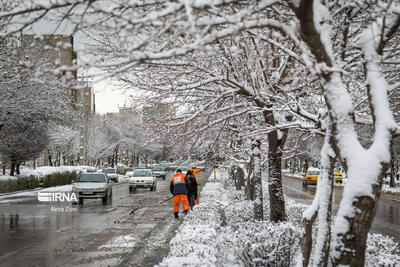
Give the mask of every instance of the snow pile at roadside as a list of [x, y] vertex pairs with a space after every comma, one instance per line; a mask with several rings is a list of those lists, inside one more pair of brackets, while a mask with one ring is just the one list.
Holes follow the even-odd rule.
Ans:
[[389, 185], [384, 184], [382, 188], [382, 190], [384, 193], [388, 193], [394, 195], [399, 195], [400, 197], [400, 185], [398, 184], [397, 183], [397, 187], [389, 187]]
[[[253, 202], [245, 200], [243, 191], [237, 191], [227, 180], [228, 174], [217, 170], [217, 181], [214, 183], [214, 174], [212, 173], [207, 184], [203, 188], [200, 197], [200, 205], [195, 206], [194, 210], [186, 216], [175, 237], [170, 241], [170, 253], [158, 266], [296, 266], [296, 260], [301, 256], [300, 239], [303, 232], [303, 228], [300, 221], [304, 210], [307, 206], [290, 199], [286, 199], [287, 222], [277, 223], [268, 222], [269, 208], [267, 183], [263, 182], [265, 221], [253, 221]], [[392, 238], [377, 234], [369, 234], [366, 253], [366, 266], [396, 266], [392, 264], [400, 261], [400, 247]]]
[[177, 235], [170, 241], [170, 252], [168, 257], [164, 259], [160, 266], [211, 265], [216, 265], [218, 248], [216, 240], [218, 236], [219, 228], [223, 222], [220, 213], [222, 208], [228, 205], [228, 200], [223, 193], [223, 188], [221, 183], [215, 183], [209, 182], [204, 187], [201, 193], [199, 205], [195, 206], [194, 210], [188, 214], [180, 227]]
[[74, 171], [78, 172], [86, 170], [90, 166], [61, 166], [55, 167], [47, 166], [43, 166], [35, 169], [34, 170], [25, 168], [26, 169], [21, 169], [21, 173], [19, 176], [23, 177], [30, 176], [34, 176], [39, 178], [44, 177], [51, 174], [56, 173], [72, 172]]
[[158, 266], [246, 266], [255, 264], [260, 266], [274, 263], [280, 266], [293, 260], [298, 250], [299, 244], [300, 228], [295, 224], [288, 222], [276, 224], [265, 221], [253, 221], [253, 202], [244, 200], [243, 192], [236, 191], [232, 186], [227, 186], [226, 180], [227, 174], [221, 171], [217, 171], [217, 182], [214, 182], [214, 173], [209, 178], [210, 182], [205, 185], [200, 196], [200, 205], [196, 206], [185, 218], [176, 235], [170, 242], [170, 253]]

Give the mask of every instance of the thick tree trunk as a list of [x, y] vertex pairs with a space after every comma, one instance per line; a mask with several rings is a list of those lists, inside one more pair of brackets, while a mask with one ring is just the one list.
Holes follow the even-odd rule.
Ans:
[[253, 142], [252, 146], [253, 162], [253, 174], [254, 196], [254, 219], [257, 220], [262, 220], [264, 219], [263, 208], [263, 192], [262, 188], [261, 169], [261, 141], [257, 139]]
[[[339, 241], [344, 245], [335, 248], [340, 253], [338, 258], [333, 258], [333, 266], [343, 266], [347, 265], [356, 267], [357, 266], [364, 266], [365, 262], [365, 256], [366, 242], [369, 230], [376, 212], [381, 192], [381, 183], [378, 185], [374, 185], [372, 192], [375, 199], [374, 199], [369, 196], [360, 196], [352, 203], [358, 210], [354, 217], [345, 219], [349, 222], [350, 229], [346, 232], [346, 235], [342, 236]], [[379, 181], [382, 181], [388, 167], [389, 166], [382, 166], [382, 170], [379, 176]]]
[[268, 145], [269, 143], [268, 152], [268, 183], [270, 203], [270, 220], [274, 222], [284, 221], [286, 220], [285, 207], [285, 202], [282, 187], [281, 161], [282, 157], [282, 152], [279, 147], [279, 142], [277, 136], [277, 132], [273, 131], [268, 134]]

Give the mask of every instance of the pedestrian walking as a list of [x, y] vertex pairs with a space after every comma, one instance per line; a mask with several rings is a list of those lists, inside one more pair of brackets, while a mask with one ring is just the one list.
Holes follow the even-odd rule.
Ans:
[[188, 170], [187, 175], [186, 173], [186, 178], [188, 181], [188, 193], [187, 195], [189, 203], [190, 209], [193, 210], [193, 208], [195, 205], [195, 200], [199, 199], [198, 198], [198, 188], [197, 181], [194, 174], [191, 170]]
[[179, 219], [178, 215], [180, 202], [182, 203], [185, 215], [186, 214], [188, 213], [189, 207], [187, 195], [188, 191], [188, 180], [187, 180], [185, 175], [183, 174], [182, 173], [180, 169], [178, 169], [175, 174], [172, 178], [170, 184], [170, 191], [173, 196], [174, 202], [174, 213], [175, 219]]

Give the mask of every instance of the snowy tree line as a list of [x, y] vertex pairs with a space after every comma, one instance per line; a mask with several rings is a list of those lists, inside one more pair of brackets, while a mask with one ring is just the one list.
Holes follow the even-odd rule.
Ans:
[[[247, 182], [247, 197], [254, 200], [254, 218], [261, 221], [264, 217], [262, 206], [261, 167], [267, 167], [270, 204], [270, 221], [285, 221], [285, 201], [282, 189], [282, 167], [283, 153], [296, 148], [286, 146], [289, 131], [300, 133], [319, 135], [324, 139], [320, 157], [322, 170], [313, 204], [304, 212], [303, 266], [308, 266], [311, 256], [313, 266], [343, 265], [360, 266], [364, 265], [367, 234], [375, 214], [381, 191], [382, 180], [394, 157], [393, 143], [399, 132], [397, 104], [399, 63], [398, 45], [399, 41], [400, 7], [396, 1], [322, 1], [316, 0], [266, 1], [137, 1], [66, 0], [58, 1], [23, 3], [14, 9], [1, 13], [0, 17], [13, 26], [9, 34], [23, 30], [44, 17], [58, 20], [60, 25], [67, 21], [99, 42], [88, 51], [95, 60], [86, 64], [104, 69], [104, 75], [119, 79], [125, 83], [127, 90], [144, 90], [161, 99], [168, 98], [178, 111], [176, 117], [166, 123], [164, 132], [195, 139], [192, 149], [201, 144], [204, 155], [218, 154], [218, 159], [227, 159], [242, 175]], [[336, 218], [332, 222], [333, 169], [338, 160], [348, 176], [348, 180]], [[360, 123], [371, 125], [370, 142], [363, 143], [355, 125]], [[312, 241], [312, 228], [318, 220], [317, 239]]]

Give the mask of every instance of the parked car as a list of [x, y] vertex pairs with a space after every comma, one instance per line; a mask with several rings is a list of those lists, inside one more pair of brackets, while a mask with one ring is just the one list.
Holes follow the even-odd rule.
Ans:
[[157, 185], [157, 181], [154, 175], [153, 174], [151, 169], [139, 169], [135, 170], [132, 176], [133, 177], [128, 178], [129, 182], [129, 191], [136, 190], [136, 188], [150, 188], [150, 192], [151, 191], [155, 190]]
[[79, 205], [83, 205], [83, 199], [92, 199], [101, 198], [103, 203], [103, 204], [107, 203], [107, 198], [111, 196], [112, 192], [112, 189], [105, 174], [103, 173], [81, 173], [73, 185], [72, 192], [74, 192], [78, 200]]
[[117, 174], [115, 169], [113, 168], [104, 168], [102, 171], [106, 176], [108, 179], [117, 183], [118, 183], [118, 174]]
[[162, 178], [164, 181], [166, 178], [166, 168], [161, 166], [157, 166], [152, 169], [153, 173], [154, 176], [158, 178]]

